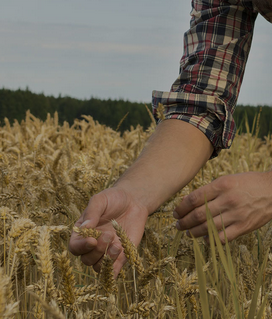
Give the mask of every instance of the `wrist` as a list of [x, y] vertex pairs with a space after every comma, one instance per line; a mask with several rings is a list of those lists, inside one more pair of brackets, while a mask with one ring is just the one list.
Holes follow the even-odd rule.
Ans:
[[151, 192], [146, 186], [145, 188], [145, 183], [140, 183], [136, 180], [134, 180], [128, 177], [121, 177], [113, 186], [113, 188], [117, 188], [119, 190], [123, 191], [129, 199], [129, 201], [133, 203], [137, 203], [137, 205], [141, 206], [143, 213], [147, 216], [155, 211], [161, 204], [160, 202], [155, 199], [156, 193], [155, 196], [152, 196]]

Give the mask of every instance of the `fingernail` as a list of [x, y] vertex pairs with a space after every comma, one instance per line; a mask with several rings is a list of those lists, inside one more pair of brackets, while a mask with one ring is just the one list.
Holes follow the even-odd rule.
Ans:
[[86, 226], [90, 221], [91, 220], [86, 220], [79, 226], [81, 227]]
[[120, 253], [121, 251], [122, 250], [118, 247], [114, 245], [110, 247], [109, 252], [111, 255], [116, 255]]
[[175, 209], [173, 212], [173, 217], [176, 219], [180, 218], [179, 217], [178, 213], [177, 213]]
[[102, 237], [103, 242], [108, 243], [110, 243], [112, 241], [113, 237], [111, 233], [109, 233], [105, 232]]
[[191, 232], [190, 234], [189, 230], [187, 230], [186, 233], [187, 236], [191, 238]]
[[181, 230], [181, 228], [178, 220], [176, 223], [176, 228], [179, 230]]

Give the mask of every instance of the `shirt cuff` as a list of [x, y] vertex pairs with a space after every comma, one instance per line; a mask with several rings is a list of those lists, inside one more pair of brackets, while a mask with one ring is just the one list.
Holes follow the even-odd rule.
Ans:
[[162, 119], [158, 117], [157, 109], [160, 103], [164, 106], [164, 119], [178, 119], [190, 123], [203, 132], [213, 145], [214, 151], [211, 158], [217, 157], [221, 149], [228, 149], [232, 144], [236, 132], [236, 128], [232, 113], [228, 111], [223, 101], [219, 97], [202, 94], [196, 94], [180, 92], [173, 92], [153, 91], [152, 96], [152, 100], [153, 116], [158, 124]]

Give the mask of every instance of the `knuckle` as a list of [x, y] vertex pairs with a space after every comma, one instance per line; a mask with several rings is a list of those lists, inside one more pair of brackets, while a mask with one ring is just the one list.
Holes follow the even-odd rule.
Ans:
[[233, 182], [232, 179], [228, 176], [223, 176], [217, 179], [217, 185], [219, 189], [219, 190], [226, 191], [232, 189], [234, 185], [233, 186]]
[[98, 255], [96, 254], [103, 256], [106, 250], [108, 245], [109, 245], [109, 243], [107, 244], [108, 243], [99, 242], [94, 248], [92, 251], [93, 254]]
[[200, 209], [195, 209], [194, 214], [194, 218], [196, 222], [201, 223], [205, 222], [206, 221], [206, 217], [202, 210]]
[[236, 207], [239, 203], [240, 202], [239, 198], [235, 195], [231, 194], [233, 195], [229, 195], [227, 199], [228, 206], [232, 207]]
[[101, 197], [101, 193], [96, 193], [98, 194], [94, 194], [89, 200], [88, 206], [95, 204], [103, 200], [103, 194]]
[[197, 206], [198, 201], [198, 197], [196, 193], [197, 192], [192, 192], [192, 193], [188, 195], [188, 200], [190, 204], [194, 207], [195, 206]]

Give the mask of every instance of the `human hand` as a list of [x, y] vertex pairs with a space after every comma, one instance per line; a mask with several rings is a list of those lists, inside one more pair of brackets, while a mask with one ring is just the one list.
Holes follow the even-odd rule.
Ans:
[[194, 191], [183, 199], [183, 200], [175, 210], [173, 215], [177, 220], [177, 229], [182, 230], [187, 230], [189, 236], [199, 237], [208, 235], [208, 230], [206, 218], [206, 209], [205, 200], [206, 200], [216, 227], [219, 232], [219, 237], [222, 243], [225, 243], [224, 231], [222, 231], [222, 220], [224, 225], [227, 239], [230, 241], [241, 235], [248, 233], [259, 228], [272, 219], [272, 179], [271, 172], [261, 173], [257, 172], [246, 173], [224, 176], [217, 179], [211, 183], [200, 188]]
[[188, 123], [177, 120], [166, 120], [159, 124], [136, 161], [132, 165], [118, 180], [112, 188], [107, 189], [92, 197], [87, 208], [74, 226], [80, 227], [95, 228], [103, 232], [97, 240], [93, 238], [84, 238], [73, 232], [71, 236], [69, 248], [73, 254], [80, 255], [84, 264], [93, 265], [95, 271], [99, 270], [101, 260], [106, 250], [114, 261], [114, 271], [116, 276], [126, 260], [118, 238], [110, 222], [114, 218], [122, 227], [136, 246], [140, 243], [148, 215], [155, 211], [159, 206], [188, 183], [210, 157], [213, 151], [211, 143], [201, 131]]
[[140, 243], [143, 233], [148, 214], [147, 210], [129, 193], [124, 190], [117, 187], [113, 187], [105, 190], [95, 195], [91, 198], [87, 207], [84, 211], [80, 218], [74, 225], [78, 227], [95, 228], [103, 233], [98, 239], [90, 238], [84, 238], [73, 232], [70, 239], [69, 249], [73, 254], [77, 256], [81, 255], [82, 262], [88, 266], [92, 265], [95, 271], [99, 271], [101, 262], [105, 252], [114, 260], [114, 273], [116, 277], [126, 261], [121, 244], [110, 221], [114, 219], [119, 223], [126, 232], [131, 240], [136, 246]]

